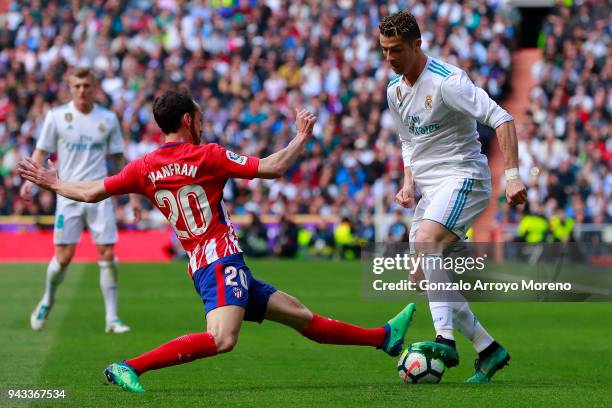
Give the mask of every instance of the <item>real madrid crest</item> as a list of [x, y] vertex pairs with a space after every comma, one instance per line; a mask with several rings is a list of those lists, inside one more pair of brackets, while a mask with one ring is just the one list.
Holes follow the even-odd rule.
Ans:
[[403, 103], [403, 97], [401, 89], [401, 86], [397, 86], [399, 87], [396, 87], [396, 93], [397, 99], [399, 103], [399, 107], [401, 107]]
[[428, 111], [432, 110], [433, 106], [433, 100], [431, 95], [427, 95], [425, 99], [424, 108]]
[[102, 133], [104, 133], [106, 129], [104, 125], [105, 124], [101, 122], [98, 127], [99, 131]]
[[66, 122], [70, 123], [73, 119], [73, 116], [71, 112], [67, 112], [64, 117], [65, 117]]

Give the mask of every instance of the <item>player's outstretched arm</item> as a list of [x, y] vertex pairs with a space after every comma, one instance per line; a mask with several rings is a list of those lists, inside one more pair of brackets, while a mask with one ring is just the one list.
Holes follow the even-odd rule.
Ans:
[[508, 203], [517, 204], [521, 204], [525, 202], [527, 198], [527, 194], [526, 189], [519, 177], [518, 168], [518, 144], [514, 121], [507, 121], [498, 126], [495, 130], [503, 156], [506, 180], [507, 180], [506, 191], [506, 196]]
[[[48, 152], [42, 149], [36, 148], [32, 154], [31, 159], [35, 162], [41, 165], [44, 163], [46, 157], [48, 157]], [[32, 191], [33, 183], [26, 181], [21, 187], [20, 192], [20, 196], [25, 200], [30, 200], [32, 197]]]
[[302, 109], [297, 112], [296, 121], [296, 127], [297, 131], [296, 135], [285, 148], [259, 161], [258, 171], [256, 177], [261, 178], [280, 178], [296, 160], [303, 151], [309, 139], [311, 138], [314, 125], [316, 121], [316, 117], [306, 110]]
[[[134, 223], [138, 224], [142, 218], [142, 209], [139, 194], [129, 194], [129, 200], [134, 216]], [[127, 165], [127, 160], [123, 153], [118, 153], [116, 154], [112, 154], [111, 157], [114, 163], [114, 169], [117, 173]]]
[[18, 163], [18, 170], [21, 176], [28, 181], [34, 183], [40, 187], [57, 193], [65, 197], [76, 201], [89, 202], [98, 202], [107, 198], [111, 195], [106, 191], [103, 180], [71, 182], [62, 182], [58, 179], [57, 170], [54, 164], [49, 160], [49, 168], [44, 167], [32, 159], [26, 158]]

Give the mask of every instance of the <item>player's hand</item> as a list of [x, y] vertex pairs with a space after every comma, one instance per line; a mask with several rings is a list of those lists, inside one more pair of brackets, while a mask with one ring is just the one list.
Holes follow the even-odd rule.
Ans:
[[32, 192], [34, 184], [31, 182], [26, 180], [22, 185], [20, 189], [20, 197], [24, 200], [28, 201], [32, 200], [33, 196], [33, 192]]
[[406, 208], [412, 208], [415, 204], [414, 187], [409, 186], [405, 186], [396, 194], [395, 201], [403, 207]]
[[522, 182], [518, 179], [508, 180], [506, 187], [506, 198], [508, 203], [516, 205], [525, 203], [527, 199], [527, 193], [526, 188]]
[[305, 109], [296, 110], [296, 124], [297, 136], [304, 139], [309, 139], [312, 135], [313, 128], [317, 118], [315, 116]]
[[18, 171], [21, 177], [28, 181], [37, 185], [45, 189], [53, 191], [53, 187], [58, 183], [57, 169], [53, 162], [49, 159], [48, 162], [49, 168], [45, 168], [29, 158], [26, 158], [18, 163]]

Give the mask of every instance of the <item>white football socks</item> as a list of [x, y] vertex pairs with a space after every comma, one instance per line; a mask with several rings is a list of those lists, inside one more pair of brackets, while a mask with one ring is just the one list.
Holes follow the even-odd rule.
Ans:
[[459, 330], [467, 339], [471, 341], [475, 350], [479, 353], [492, 344], [494, 340], [477, 319], [466, 302], [453, 302], [454, 312], [454, 320]]
[[[428, 292], [429, 305], [436, 334], [437, 335], [449, 340], [454, 340], [453, 328], [456, 325], [459, 330], [467, 339], [471, 341], [476, 352], [480, 352], [493, 343], [494, 340], [474, 315], [469, 306], [460, 293], [437, 291], [433, 290]], [[423, 258], [423, 271], [425, 276], [430, 282], [441, 283], [451, 282], [452, 279], [444, 268], [442, 255], [438, 253], [425, 254]]]
[[[453, 329], [453, 303], [445, 300], [446, 296], [441, 292], [433, 290], [428, 292], [429, 306], [433, 321], [434, 327], [436, 332], [436, 336], [441, 336], [449, 340], [454, 340]], [[424, 254], [422, 261], [422, 268], [425, 278], [430, 282], [445, 282], [449, 280], [446, 276], [446, 272], [443, 267], [443, 259], [441, 253]]]
[[64, 279], [66, 274], [67, 266], [61, 266], [55, 257], [53, 257], [50, 262], [48, 266], [46, 274], [45, 291], [42, 300], [42, 304], [50, 307], [53, 305], [55, 298], [55, 293], [58, 287]]
[[118, 308], [118, 273], [116, 261], [108, 262], [110, 261], [99, 261], [98, 263], [100, 270], [100, 287], [103, 295], [105, 307], [105, 316], [107, 324], [115, 320], [119, 319], [117, 310]]

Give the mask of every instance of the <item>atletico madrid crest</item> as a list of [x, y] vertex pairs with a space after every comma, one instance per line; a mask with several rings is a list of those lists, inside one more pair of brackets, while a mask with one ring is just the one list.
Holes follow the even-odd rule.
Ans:
[[237, 287], [234, 287], [233, 290], [233, 292], [236, 298], [239, 299], [242, 297], [243, 293], [242, 289]]

